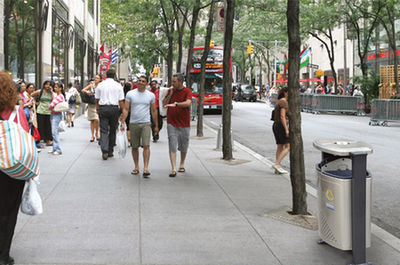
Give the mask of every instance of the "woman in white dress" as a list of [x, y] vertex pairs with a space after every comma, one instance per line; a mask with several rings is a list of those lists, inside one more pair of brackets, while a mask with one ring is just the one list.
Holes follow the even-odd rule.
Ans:
[[[95, 104], [88, 104], [88, 107], [87, 118], [91, 125], [91, 137], [90, 142], [94, 142], [95, 138], [95, 134], [98, 142], [100, 138], [99, 133], [99, 117], [96, 111], [96, 107]], [[93, 95], [95, 92], [96, 88], [101, 81], [101, 78], [99, 74], [94, 77], [94, 81], [93, 81], [86, 87], [82, 90], [82, 93], [86, 93], [89, 95]]]

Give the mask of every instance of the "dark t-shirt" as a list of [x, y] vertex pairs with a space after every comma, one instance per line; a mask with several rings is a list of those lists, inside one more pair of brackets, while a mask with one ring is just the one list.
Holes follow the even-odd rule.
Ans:
[[[172, 108], [168, 108], [167, 115], [167, 123], [174, 125], [172, 126], [181, 127], [190, 127], [190, 107], [170, 107]], [[174, 89], [174, 91], [169, 103], [170, 104], [176, 102], [183, 102], [187, 100], [188, 99], [192, 100], [192, 92], [188, 87], [187, 89], [186, 87], [181, 90]], [[168, 97], [169, 93], [169, 91], [167, 95]]]
[[288, 110], [288, 103], [285, 99], [281, 99], [276, 103], [274, 111], [275, 116], [274, 119], [275, 122], [281, 122], [281, 110], [282, 108], [286, 109], [286, 113]]

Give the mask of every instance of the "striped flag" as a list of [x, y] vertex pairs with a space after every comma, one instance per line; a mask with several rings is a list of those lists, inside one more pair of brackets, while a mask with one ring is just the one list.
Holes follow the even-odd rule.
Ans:
[[300, 54], [300, 69], [301, 69], [309, 64], [309, 54], [310, 48], [307, 48], [303, 50]]
[[118, 48], [116, 49], [112, 52], [111, 61], [112, 64], [116, 64], [118, 61], [119, 56], [119, 52]]

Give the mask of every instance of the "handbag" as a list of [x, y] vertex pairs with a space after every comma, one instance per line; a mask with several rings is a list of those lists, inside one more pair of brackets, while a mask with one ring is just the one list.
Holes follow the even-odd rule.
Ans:
[[96, 103], [95, 94], [93, 93], [92, 92], [89, 96], [87, 93], [83, 92], [81, 92], [81, 96], [82, 100], [83, 103], [94, 104]]
[[41, 198], [37, 190], [37, 187], [35, 182], [32, 178], [28, 181], [28, 185], [22, 197], [21, 204], [21, 212], [28, 215], [37, 215], [42, 213], [43, 211], [43, 207]]
[[76, 104], [79, 105], [82, 103], [82, 100], [80, 95], [78, 94], [80, 93], [76, 93], [75, 95], [76, 99]]
[[36, 141], [40, 141], [41, 137], [40, 139], [40, 134], [37, 128], [37, 127], [34, 126], [33, 123], [30, 123], [30, 132], [33, 137]]
[[[39, 175], [40, 169], [39, 171], [38, 154], [34, 138], [21, 127], [20, 123], [20, 119], [18, 114], [19, 106], [17, 106], [10, 116], [9, 120], [3, 120], [0, 116], [0, 169], [12, 178], [20, 180], [25, 180]], [[17, 116], [18, 123], [14, 123], [15, 116]]]
[[61, 102], [56, 105], [53, 110], [54, 112], [58, 112], [67, 111], [69, 108], [68, 103], [64, 101], [65, 102]]
[[71, 95], [68, 101], [69, 104], [73, 104], [76, 103], [76, 96], [75, 95]]

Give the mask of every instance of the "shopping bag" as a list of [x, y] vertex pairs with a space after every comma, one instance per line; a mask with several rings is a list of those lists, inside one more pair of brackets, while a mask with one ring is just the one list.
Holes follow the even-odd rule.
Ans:
[[119, 124], [116, 137], [116, 141], [118, 150], [119, 157], [122, 161], [125, 157], [128, 146], [128, 141], [126, 133], [126, 131], [121, 131], [121, 122], [119, 122]]
[[42, 213], [43, 211], [42, 201], [40, 196], [37, 190], [37, 186], [34, 180], [30, 179], [24, 193], [23, 194], [21, 204], [21, 212], [28, 215], [37, 215]]
[[67, 126], [64, 120], [61, 120], [58, 126], [58, 131], [61, 132], [65, 132], [67, 130]]
[[75, 93], [76, 100], [76, 104], [78, 105], [82, 104], [82, 100], [80, 94], [79, 93]]
[[31, 122], [30, 127], [30, 134], [33, 136], [34, 140], [38, 141], [42, 140], [40, 138], [40, 134], [37, 128], [38, 127], [35, 127]]
[[[17, 106], [10, 116], [9, 120], [0, 120], [0, 170], [14, 179], [22, 180], [26, 180], [32, 177], [38, 176], [40, 171], [39, 169], [38, 154], [35, 141], [31, 134], [26, 132], [20, 125], [20, 121], [18, 113], [19, 106]], [[18, 124], [14, 122], [15, 116], [17, 116]]]
[[59, 112], [66, 111], [70, 108], [69, 107], [67, 102], [61, 102], [59, 103], [55, 106], [53, 110], [55, 112]]

